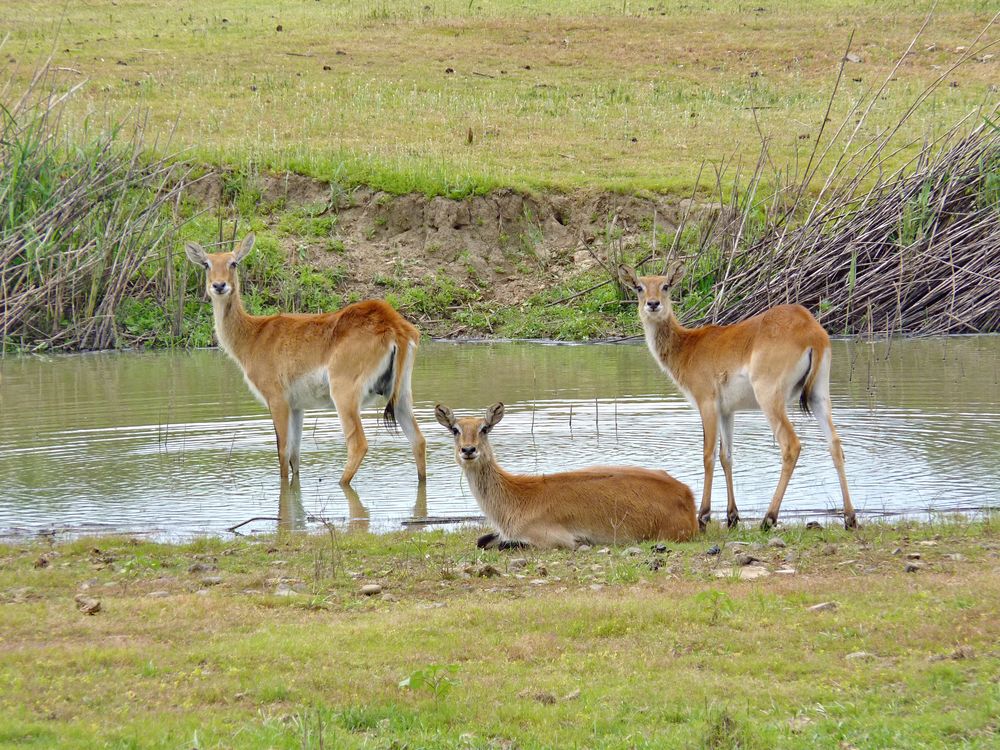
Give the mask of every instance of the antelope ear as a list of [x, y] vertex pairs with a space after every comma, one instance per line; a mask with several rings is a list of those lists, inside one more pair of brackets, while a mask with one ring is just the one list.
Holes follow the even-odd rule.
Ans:
[[238, 264], [249, 254], [253, 247], [255, 242], [255, 234], [251, 232], [252, 233], [247, 234], [234, 253], [235, 260]]
[[187, 242], [185, 245], [185, 254], [190, 261], [198, 265], [204, 265], [207, 261], [207, 254], [200, 244], [193, 242]]
[[620, 264], [618, 267], [618, 272], [620, 280], [625, 284], [635, 289], [639, 286], [639, 281], [634, 269], [624, 264]]
[[504, 415], [504, 404], [499, 402], [487, 408], [484, 424], [484, 429], [487, 431], [491, 430], [495, 425], [501, 421]]
[[442, 425], [452, 431], [455, 423], [455, 419], [452, 410], [441, 404], [437, 404], [435, 407], [435, 415], [438, 422]]
[[675, 260], [670, 263], [667, 268], [664, 275], [668, 278], [668, 284], [672, 287], [677, 285], [683, 277], [685, 272], [684, 262], [680, 260]]

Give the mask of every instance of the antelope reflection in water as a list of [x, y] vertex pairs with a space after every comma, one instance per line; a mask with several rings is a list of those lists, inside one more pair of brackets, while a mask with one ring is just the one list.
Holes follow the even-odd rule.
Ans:
[[[300, 480], [295, 477], [288, 481], [282, 481], [279, 494], [278, 529], [281, 533], [305, 530], [308, 515], [304, 509]], [[356, 490], [349, 485], [338, 485], [344, 496], [347, 503], [346, 523], [348, 531], [367, 532], [370, 527], [370, 514]], [[417, 523], [427, 518], [427, 489], [425, 481], [417, 484], [416, 495], [409, 528], [416, 530], [424, 529], [424, 524]]]

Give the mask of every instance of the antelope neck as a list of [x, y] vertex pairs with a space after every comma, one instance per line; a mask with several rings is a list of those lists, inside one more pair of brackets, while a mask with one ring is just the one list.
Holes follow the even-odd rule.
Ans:
[[230, 294], [222, 297], [213, 294], [212, 299], [215, 329], [220, 346], [235, 359], [239, 359], [237, 350], [245, 339], [245, 335], [250, 325], [252, 317], [244, 309], [239, 292], [238, 284], [234, 284]]

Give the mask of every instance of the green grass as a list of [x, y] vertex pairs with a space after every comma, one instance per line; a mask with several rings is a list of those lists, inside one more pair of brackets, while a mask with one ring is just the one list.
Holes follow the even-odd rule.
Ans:
[[[89, 81], [70, 107], [76, 129], [104, 116], [148, 108], [151, 123], [197, 160], [259, 170], [291, 169], [345, 186], [364, 184], [394, 193], [414, 191], [455, 196], [487, 192], [494, 187], [688, 191], [703, 160], [755, 159], [761, 133], [769, 139], [775, 169], [802, 167], [818, 131], [849, 35], [862, 62], [848, 64], [830, 119], [837, 125], [855, 100], [883, 80], [920, 25], [931, 3], [775, 0], [769, 3], [582, 0], [512, 3], [501, 0], [314, 2], [231, 0], [208, 5], [187, 0], [124, 0], [111, 4], [30, 0], [0, 7], [0, 23], [12, 34], [3, 50], [14, 79], [24, 82], [50, 52], [62, 86]], [[891, 83], [859, 138], [859, 143], [895, 120], [926, 85], [941, 74], [986, 23], [995, 8], [984, 0], [937, 2], [935, 19]], [[996, 59], [964, 65], [930, 98], [901, 133], [901, 142], [939, 132], [985, 101], [993, 103], [1000, 62]]]
[[[0, 547], [0, 614], [4, 622], [0, 664], [0, 746], [60, 748], [320, 748], [670, 747], [693, 748], [992, 748], [1000, 699], [996, 682], [1000, 627], [997, 523], [987, 521], [867, 526], [857, 531], [784, 529], [785, 549], [760, 546], [768, 537], [757, 531], [726, 532], [715, 528], [695, 542], [669, 545], [668, 553], [625, 556], [620, 549], [573, 552], [477, 553], [471, 532], [347, 533], [159, 544], [120, 538], [84, 539], [54, 545], [32, 541]], [[731, 564], [736, 541], [747, 543], [772, 571], [790, 565], [798, 572], [745, 582], [714, 572]], [[77, 593], [101, 599], [102, 610], [91, 617], [77, 611], [73, 599]], [[204, 588], [193, 564], [217, 566], [222, 583]], [[360, 597], [359, 585], [373, 581], [385, 587], [383, 596]], [[903, 573], [903, 555], [917, 552], [925, 568]], [[279, 578], [297, 589], [290, 597], [273, 594]], [[813, 612], [810, 605], [835, 600], [833, 611]], [[724, 547], [719, 557], [704, 554], [712, 543]], [[488, 563], [499, 576], [476, 575]]]

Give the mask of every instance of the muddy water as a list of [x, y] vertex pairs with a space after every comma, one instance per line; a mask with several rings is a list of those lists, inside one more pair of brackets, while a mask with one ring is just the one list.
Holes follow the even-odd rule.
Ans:
[[[257, 516], [243, 531], [273, 529], [279, 515], [288, 525], [305, 526], [312, 515], [376, 529], [394, 528], [411, 518], [476, 515], [476, 505], [453, 460], [451, 437], [433, 418], [434, 402], [443, 401], [459, 413], [479, 412], [497, 399], [507, 403], [507, 416], [492, 436], [501, 464], [518, 472], [552, 472], [601, 462], [663, 467], [701, 493], [701, 425], [694, 411], [659, 372], [642, 345], [555, 346], [531, 343], [453, 344], [427, 342], [421, 349], [413, 381], [418, 416], [428, 441], [429, 482], [421, 493], [407, 443], [378, 425], [376, 407], [364, 414], [371, 449], [350, 493], [336, 483], [346, 455], [335, 413], [309, 413], [303, 438], [301, 485], [281, 493], [270, 417], [249, 394], [235, 365], [218, 351], [8, 358], [0, 360], [0, 534], [54, 529], [81, 532], [121, 530], [150, 532], [167, 538], [218, 532]], [[835, 341], [832, 387], [834, 416], [844, 443], [849, 481], [860, 515], [1000, 505], [1000, 337], [962, 337], [872, 344]], [[734, 470], [737, 499], [744, 519], [761, 516], [779, 475], [779, 453], [761, 413], [741, 413], [736, 417]], [[796, 413], [792, 418], [804, 447], [781, 512], [786, 521], [840, 506], [839, 489], [829, 454], [812, 419]], [[725, 485], [717, 467], [713, 508], [716, 518], [724, 517]]]

